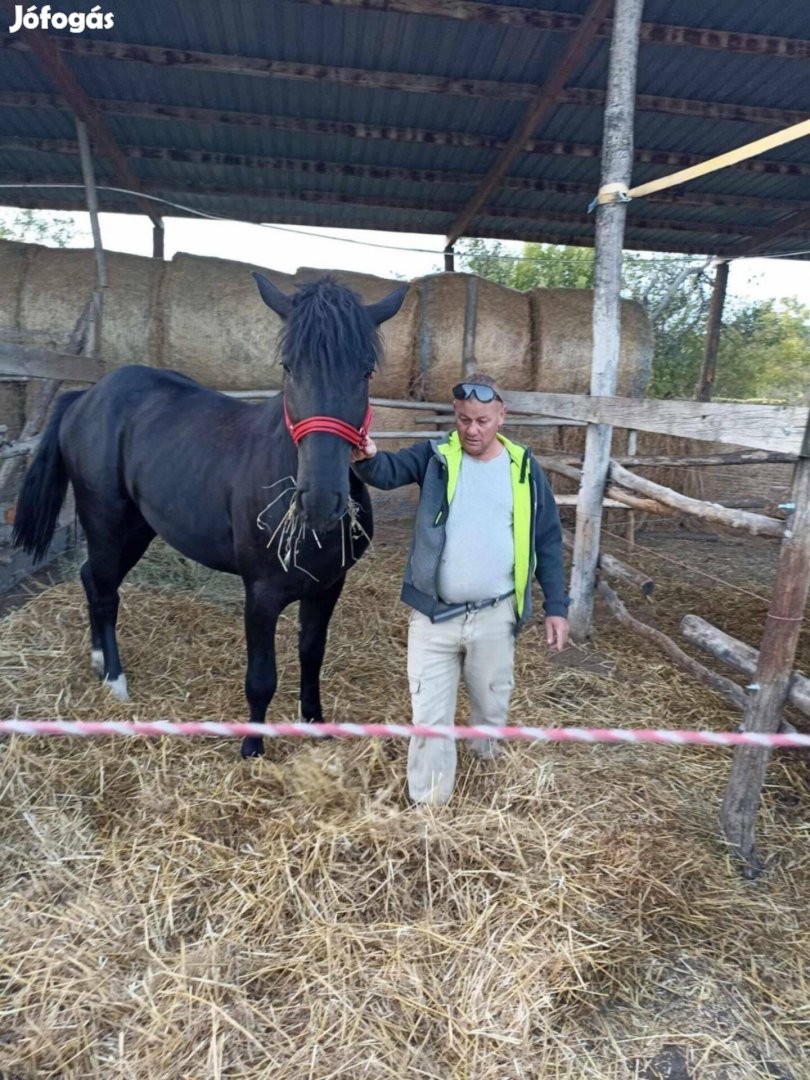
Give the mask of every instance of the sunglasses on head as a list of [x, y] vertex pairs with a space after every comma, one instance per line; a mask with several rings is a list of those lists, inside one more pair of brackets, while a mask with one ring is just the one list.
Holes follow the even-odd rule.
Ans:
[[464, 382], [455, 385], [452, 389], [452, 393], [454, 398], [461, 401], [468, 400], [474, 396], [480, 403], [487, 403], [496, 400], [502, 403], [502, 399], [492, 386], [484, 384]]

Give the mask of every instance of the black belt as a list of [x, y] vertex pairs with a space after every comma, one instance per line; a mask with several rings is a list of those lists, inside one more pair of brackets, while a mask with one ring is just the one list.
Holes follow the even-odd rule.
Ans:
[[514, 591], [512, 591], [494, 598], [473, 602], [459, 603], [448, 605], [446, 609], [434, 615], [432, 620], [434, 623], [444, 621], [460, 614], [473, 612], [490, 607], [496, 606], [499, 602], [512, 596]]

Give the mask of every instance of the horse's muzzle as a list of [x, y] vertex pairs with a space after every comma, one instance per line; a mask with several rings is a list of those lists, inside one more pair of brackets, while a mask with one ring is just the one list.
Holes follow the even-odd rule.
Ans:
[[306, 527], [316, 532], [325, 532], [335, 528], [346, 513], [347, 507], [347, 495], [340, 492], [319, 491], [305, 488], [298, 491], [298, 507], [300, 515]]

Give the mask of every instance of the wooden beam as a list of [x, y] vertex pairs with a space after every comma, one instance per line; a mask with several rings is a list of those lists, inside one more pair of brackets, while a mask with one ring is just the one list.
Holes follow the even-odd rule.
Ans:
[[[788, 694], [810, 583], [810, 456], [803, 456], [796, 467], [791, 496], [795, 509], [780, 549], [776, 580], [762, 638], [754, 682], [758, 688], [749, 695], [743, 718], [743, 731], [773, 733], [779, 730], [782, 710]], [[721, 827], [732, 849], [742, 860], [746, 876], [754, 877], [764, 868], [756, 846], [755, 822], [769, 756], [768, 750], [750, 747], [737, 747], [735, 751], [729, 780], [722, 806]], [[810, 426], [803, 440], [803, 454], [810, 454]]]
[[[628, 583], [639, 589], [643, 595], [648, 596], [654, 592], [655, 582], [645, 574], [629, 566], [610, 554], [603, 551], [600, 553], [598, 565], [602, 573], [607, 577]], [[563, 530], [562, 537], [564, 547], [569, 550], [573, 550], [574, 538], [570, 532]]]
[[496, 159], [476, 190], [452, 223], [446, 235], [446, 244], [449, 248], [462, 234], [500, 184], [501, 180], [522, 152], [524, 146], [536, 130], [540, 123], [557, 104], [559, 96], [565, 85], [585, 59], [594, 41], [598, 29], [604, 18], [613, 5], [614, 0], [593, 0], [574, 33], [562, 57], [528, 109], [522, 121]]
[[[691, 614], [684, 617], [680, 625], [681, 634], [692, 644], [746, 675], [755, 675], [759, 657], [758, 650], [727, 634], [700, 617]], [[794, 671], [791, 675], [786, 702], [810, 717], [810, 679]]]
[[[464, 185], [476, 185], [482, 175], [429, 169], [418, 169], [214, 152], [184, 148], [125, 146], [123, 151], [131, 158], [179, 163], [232, 166], [275, 172], [290, 172], [296, 175], [351, 177], [383, 181], [404, 181], [435, 189], [438, 184], [457, 190]], [[369, 196], [357, 197], [318, 189], [312, 192], [299, 188], [285, 192], [279, 189], [187, 181], [175, 176], [143, 184], [144, 193], [178, 192], [188, 195], [236, 197], [250, 199], [264, 199], [275, 196], [313, 202], [351, 201], [363, 205], [424, 209], [430, 211], [454, 213], [459, 203], [438, 201], [434, 198], [419, 200], [380, 201]], [[628, 227], [657, 229], [664, 228], [679, 232], [710, 232], [715, 235], [748, 236], [763, 233], [759, 228], [752, 230], [749, 223], [717, 222], [694, 219], [647, 216], [629, 219]], [[521, 220], [534, 215], [538, 219], [593, 226], [593, 217], [584, 212], [550, 211], [511, 205], [507, 207], [492, 206], [481, 209], [482, 216]], [[593, 185], [507, 177], [503, 187], [517, 191], [593, 195]], [[78, 145], [71, 140], [0, 139], [0, 150], [27, 150], [73, 156], [78, 153]], [[746, 208], [745, 200], [722, 197], [694, 198], [687, 205], [700, 207], [727, 204], [731, 210]], [[60, 176], [48, 175], [47, 184], [76, 183], [76, 177], [66, 173]], [[776, 206], [763, 199], [756, 201], [766, 213], [774, 213], [788, 205]], [[19, 173], [0, 173], [0, 182], [13, 183], [21, 179]], [[675, 197], [656, 200], [662, 203], [681, 205]], [[642, 212], [644, 203], [630, 207], [630, 213]], [[37, 175], [31, 174], [28, 181], [36, 184]]]
[[704, 352], [701, 370], [695, 392], [696, 400], [704, 402], [711, 400], [715, 377], [717, 356], [719, 348], [723, 313], [729, 273], [729, 262], [723, 261], [718, 264], [716, 269], [704, 346]]
[[[344, 125], [328, 121], [292, 120], [279, 126], [278, 130], [309, 131], [314, 134], [338, 134], [341, 127], [353, 128], [355, 134], [351, 137], [388, 139], [387, 131], [394, 142], [398, 132], [402, 134], [401, 141], [425, 144], [497, 149], [504, 145], [504, 141], [488, 135], [470, 135], [448, 132], [441, 133], [420, 129], [365, 128], [361, 125]], [[529, 140], [523, 149], [523, 153], [557, 157], [596, 159], [601, 155], [599, 145], [547, 140]], [[789, 162], [754, 158], [734, 163], [728, 168], [752, 173], [790, 177], [810, 177], [810, 162]], [[634, 152], [634, 161], [639, 164], [660, 166], [667, 169], [693, 166], [705, 160], [699, 155], [655, 149], [636, 148]], [[7, 149], [40, 150], [53, 153], [71, 153], [70, 140], [56, 139], [39, 140], [16, 136], [3, 137], [3, 146]], [[219, 161], [215, 151], [189, 151], [187, 158], [182, 150], [173, 150], [174, 156], [166, 160], [208, 164], [228, 164], [236, 155], [224, 154]], [[149, 158], [153, 152], [157, 159], [165, 148], [142, 148], [130, 154], [132, 158]], [[675, 193], [654, 193], [661, 202], [678, 202], [683, 200]], [[342, 165], [348, 175], [363, 175], [349, 171], [350, 166]], [[563, 190], [556, 187], [552, 189], [540, 188], [536, 190]], [[589, 185], [588, 192], [593, 194], [593, 186]], [[728, 205], [727, 202], [707, 205]]]
[[785, 535], [786, 525], [784, 521], [741, 510], [729, 508], [687, 496], [633, 473], [615, 461], [610, 461], [610, 475], [612, 482], [647, 497], [655, 499], [681, 513], [687, 514], [734, 529], [743, 529], [753, 535], [760, 535], [780, 538]]
[[40, 378], [85, 383], [95, 383], [104, 372], [103, 364], [96, 360], [68, 353], [63, 353], [53, 350], [20, 346], [12, 343], [0, 342], [0, 374], [30, 378]]
[[[639, 45], [639, 28], [644, 0], [616, 0], [609, 58], [600, 186], [618, 184], [626, 188], [630, 184], [633, 158], [633, 113]], [[618, 374], [621, 271], [627, 203], [618, 201], [596, 207], [592, 352], [590, 392], [594, 397], [615, 395]], [[602, 423], [588, 426], [576, 518], [575, 542], [570, 585], [571, 604], [568, 615], [573, 641], [585, 641], [591, 633], [594, 590], [600, 545], [602, 507], [610, 456], [612, 428]]]
[[554, 394], [536, 392], [504, 391], [504, 399], [508, 409], [519, 409], [523, 412], [610, 424], [615, 427], [630, 428], [790, 454], [798, 455], [808, 414], [807, 407], [694, 402], [683, 400], [663, 400]]
[[[384, 229], [406, 233], [423, 233], [432, 231], [424, 222], [411, 219], [402, 220], [392, 216], [384, 220], [377, 216], [340, 212], [330, 213], [329, 205], [318, 207], [317, 216], [281, 206], [274, 208], [273, 219], [274, 224], [377, 230]], [[593, 233], [562, 231], [556, 231], [551, 228], [487, 228], [470, 227], [466, 236], [558, 245], [593, 247]], [[669, 254], [676, 253], [693, 255], [722, 254], [723, 249], [709, 240], [693, 242], [647, 239], [642, 230], [634, 230], [630, 222], [625, 246], [627, 250], [649, 251]], [[33, 198], [27, 193], [12, 200], [7, 195], [4, 204], [22, 208], [76, 211], [82, 208], [76, 201], [51, 198]], [[240, 208], [228, 219], [267, 224], [267, 213], [247, 212]], [[173, 216], [190, 217], [195, 215], [181, 210], [172, 210]], [[133, 213], [123, 204], [110, 212]], [[437, 258], [441, 257], [442, 251], [436, 251]]]
[[[446, 18], [467, 21], [479, 21], [491, 25], [546, 31], [572, 31], [577, 29], [583, 17], [576, 14], [511, 5], [497, 5], [471, 0], [293, 0], [316, 6], [342, 7]], [[810, 40], [746, 33], [701, 27], [690, 27], [648, 22], [640, 24], [640, 41], [673, 46], [684, 46], [764, 56], [771, 55], [794, 59], [810, 59]], [[610, 36], [612, 20], [605, 20], [598, 33], [604, 37]]]
[[[493, 135], [479, 135], [463, 132], [432, 131], [410, 128], [400, 129], [387, 126], [283, 116], [237, 110], [215, 109], [163, 103], [94, 98], [93, 103], [99, 113], [155, 120], [176, 120], [207, 125], [246, 127], [283, 131], [302, 131], [314, 134], [334, 134], [354, 138], [380, 139], [390, 141], [429, 142], [433, 145], [473, 145], [484, 141], [489, 147], [505, 145], [505, 141]], [[636, 111], [765, 125], [777, 128], [787, 127], [806, 119], [806, 114], [801, 111], [652, 95], [636, 95]], [[0, 105], [13, 108], [52, 109], [69, 109], [67, 102], [60, 95], [21, 91], [0, 90]], [[602, 89], [568, 86], [560, 93], [558, 104], [578, 107], [603, 109], [605, 96]], [[448, 143], [447, 140], [472, 140]], [[769, 200], [762, 199], [762, 205], [769, 204]]]
[[[458, 210], [458, 202], [426, 197], [415, 199], [370, 196], [324, 189], [235, 187], [227, 185], [186, 185], [180, 178], [170, 178], [142, 185], [142, 190], [148, 193], [173, 193], [204, 197], [220, 196], [263, 201], [271, 204], [276, 200], [329, 206], [337, 204], [386, 209], [412, 210], [423, 213], [454, 215]], [[245, 168], [278, 170], [308, 163], [268, 157], [163, 148], [125, 147], [129, 156], [163, 161], [200, 162], [209, 165], [239, 165]], [[594, 219], [590, 214], [511, 205], [479, 207], [479, 215], [484, 218], [525, 222], [579, 225], [591, 231]], [[628, 227], [643, 230], [739, 237], [753, 232], [749, 225], [634, 216], [628, 220]], [[78, 153], [78, 146], [69, 140], [25, 140], [25, 148], [70, 154]], [[453, 175], [423, 170], [424, 185], [433, 187], [442, 182], [459, 187]], [[401, 170], [359, 166], [358, 173], [380, 179]], [[19, 147], [22, 140], [7, 141], [0, 138], [0, 150]], [[337, 175], [350, 175], [353, 168], [336, 164], [334, 170]], [[324, 175], [333, 172], [328, 162], [319, 169], [313, 165]], [[631, 207], [631, 214], [642, 213], [643, 203]], [[410, 179], [416, 181], [419, 170], [410, 170]], [[47, 183], [59, 182], [50, 176]]]
[[746, 695], [740, 686], [731, 680], [710, 670], [687, 654], [673, 641], [667, 635], [632, 615], [614, 591], [605, 581], [599, 581], [595, 589], [606, 603], [610, 611], [620, 622], [659, 647], [675, 664], [712, 689], [722, 694], [740, 709], [744, 709], [746, 704]]
[[[442, 93], [468, 97], [481, 97], [516, 100], [534, 100], [538, 87], [531, 83], [514, 83], [496, 80], [465, 79], [404, 72], [375, 70], [274, 60], [263, 57], [210, 53], [198, 50], [186, 50], [76, 36], [61, 36], [49, 33], [47, 37], [59, 51], [80, 57], [116, 60], [178, 70], [195, 70], [223, 74], [302, 81], [333, 82], [351, 86], [431, 94]], [[22, 35], [27, 32], [22, 31], [13, 35], [0, 33], [0, 47], [17, 51], [26, 51], [29, 47]], [[810, 48], [810, 41], [796, 42]]]
[[[17, 45], [34, 52], [47, 75], [57, 86], [79, 120], [86, 124], [89, 132], [98, 150], [110, 160], [121, 185], [136, 192], [140, 190], [140, 182], [131, 169], [90, 98], [86, 94], [61, 55], [59, 40], [44, 31], [32, 30], [19, 31]], [[154, 206], [143, 200], [137, 200], [139, 207], [155, 223], [160, 220]], [[9, 0], [0, 0], [0, 7], [8, 12], [13, 10]]]
[[[754, 450], [710, 455], [637, 455], [617, 456], [614, 460], [624, 466], [632, 468], [641, 466], [650, 467], [700, 467], [745, 465], [769, 463], [788, 464], [796, 464], [796, 456], [792, 454]], [[581, 465], [581, 457], [561, 457], [568, 465]]]
[[793, 214], [767, 229], [760, 231], [757, 238], [751, 239], [754, 235], [749, 232], [749, 238], [730, 247], [730, 257], [741, 257], [754, 255], [767, 250], [776, 241], [795, 234], [810, 231], [810, 210], [806, 210], [799, 213]]

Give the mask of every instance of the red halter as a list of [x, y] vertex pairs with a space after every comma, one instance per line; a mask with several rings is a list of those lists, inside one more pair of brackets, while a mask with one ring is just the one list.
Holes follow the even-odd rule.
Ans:
[[373, 417], [373, 413], [370, 404], [367, 408], [364, 420], [361, 426], [357, 428], [337, 418], [324, 416], [312, 416], [293, 424], [288, 412], [286, 398], [283, 401], [285, 422], [289, 433], [297, 447], [306, 435], [316, 432], [323, 432], [336, 435], [348, 442], [353, 446], [363, 447], [367, 441]]

